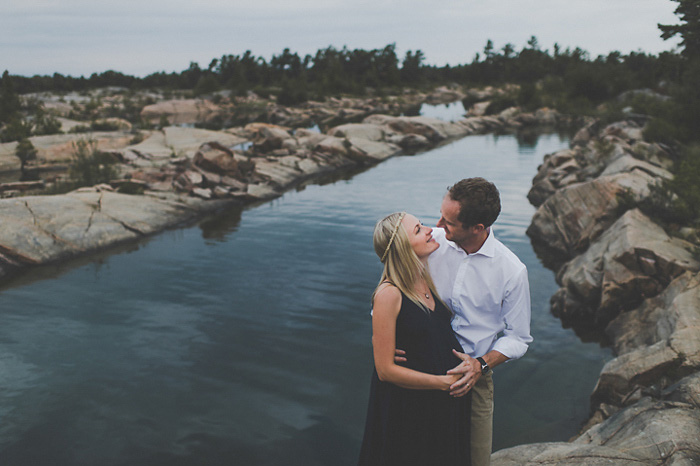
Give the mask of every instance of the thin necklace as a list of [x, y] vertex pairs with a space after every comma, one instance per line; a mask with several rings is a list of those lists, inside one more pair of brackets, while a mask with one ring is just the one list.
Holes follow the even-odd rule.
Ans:
[[430, 299], [429, 292], [428, 294], [429, 289], [428, 287], [428, 291], [425, 291], [424, 294], [426, 298], [426, 299]]

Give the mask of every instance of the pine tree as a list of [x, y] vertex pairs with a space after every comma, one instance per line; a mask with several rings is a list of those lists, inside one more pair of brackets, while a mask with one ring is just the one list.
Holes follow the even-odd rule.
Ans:
[[682, 54], [688, 58], [700, 58], [700, 0], [672, 0], [679, 4], [674, 13], [681, 18], [682, 24], [672, 25], [657, 25], [662, 32], [662, 38], [666, 40], [680, 34], [682, 39], [681, 44], [684, 48]]
[[7, 70], [5, 70], [0, 81], [0, 124], [8, 122], [17, 116], [21, 108], [21, 103], [18, 94], [15, 92], [12, 80]]

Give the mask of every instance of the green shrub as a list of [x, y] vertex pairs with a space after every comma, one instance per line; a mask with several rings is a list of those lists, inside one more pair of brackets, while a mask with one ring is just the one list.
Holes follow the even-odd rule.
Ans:
[[666, 144], [672, 144], [680, 138], [682, 137], [682, 130], [676, 125], [666, 119], [658, 118], [652, 118], [644, 128], [643, 133], [645, 140], [652, 142], [658, 142]]
[[517, 105], [528, 111], [536, 110], [542, 106], [542, 101], [537, 89], [537, 86], [533, 83], [523, 83], [520, 87], [516, 100]]
[[168, 118], [167, 115], [163, 114], [161, 114], [160, 117], [158, 127], [160, 129], [170, 126], [170, 123]]
[[700, 186], [698, 182], [700, 178], [700, 146], [696, 145], [687, 147], [683, 150], [682, 157], [674, 170], [675, 174], [673, 179], [651, 186], [651, 195], [640, 204], [640, 208], [647, 214], [664, 222], [683, 225], [696, 224], [700, 221]]
[[26, 164], [30, 161], [35, 160], [37, 156], [37, 152], [34, 146], [30, 140], [26, 138], [21, 139], [15, 149], [15, 155], [20, 159], [21, 165], [21, 171], [24, 172]]
[[117, 131], [121, 129], [121, 125], [117, 122], [102, 120], [97, 121], [93, 121], [89, 127], [94, 131]]
[[136, 145], [142, 142], [145, 138], [144, 134], [140, 131], [136, 130], [137, 131], [133, 132], [133, 136], [131, 140], [130, 141], [130, 145]]
[[75, 187], [88, 186], [104, 183], [116, 178], [118, 175], [115, 165], [115, 160], [110, 154], [102, 152], [97, 149], [95, 141], [82, 139], [73, 143], [74, 151], [73, 161], [70, 167], [69, 172], [71, 180], [75, 183]]
[[62, 126], [60, 122], [53, 116], [46, 113], [41, 106], [39, 107], [36, 112], [34, 123], [34, 135], [45, 135], [58, 134], [62, 132], [61, 128]]
[[82, 133], [86, 133], [91, 132], [91, 127], [88, 125], [77, 125], [70, 129], [69, 133], [79, 134]]
[[18, 141], [30, 137], [32, 125], [30, 123], [19, 117], [15, 117], [10, 120], [0, 132], [0, 142], [5, 142]]
[[691, 219], [696, 222], [700, 215], [700, 185], [698, 182], [700, 179], [700, 145], [688, 146], [684, 151], [683, 156], [676, 171], [674, 179], [669, 182], [671, 189], [678, 195], [679, 201], [685, 210], [686, 209]]

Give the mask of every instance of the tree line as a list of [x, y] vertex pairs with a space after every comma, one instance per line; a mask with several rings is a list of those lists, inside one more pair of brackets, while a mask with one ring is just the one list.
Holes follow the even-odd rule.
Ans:
[[[492, 112], [515, 105], [527, 110], [548, 106], [567, 113], [613, 119], [632, 114], [642, 115], [647, 119], [645, 136], [650, 140], [665, 143], [681, 154], [678, 173], [692, 195], [684, 201], [692, 216], [700, 217], [700, 188], [696, 182], [700, 176], [700, 8], [700, 0], [671, 0], [678, 4], [676, 11], [680, 24], [659, 26], [662, 38], [680, 37], [680, 51], [650, 54], [639, 51], [625, 54], [616, 51], [594, 57], [581, 48], [562, 48], [556, 43], [551, 50], [542, 48], [535, 36], [519, 49], [510, 42], [498, 48], [490, 39], [471, 62], [455, 66], [427, 65], [422, 50], [408, 51], [400, 60], [394, 44], [372, 50], [327, 47], [304, 57], [287, 49], [267, 60], [248, 51], [240, 55], [227, 55], [213, 59], [205, 69], [193, 62], [182, 72], [157, 72], [140, 78], [111, 70], [81, 78], [61, 75], [23, 77], [4, 72], [0, 81], [0, 141], [20, 140], [33, 135], [60, 131], [60, 125], [39, 106], [29, 110], [26, 99], [20, 99], [21, 94], [48, 91], [56, 93], [82, 91], [113, 86], [130, 90], [185, 90], [194, 95], [211, 95], [219, 91], [230, 91], [240, 96], [252, 91], [264, 97], [274, 96], [279, 104], [290, 105], [341, 94], [380, 96], [400, 93], [404, 88], [427, 89], [452, 83], [468, 87], [490, 85], [517, 84], [491, 104]], [[134, 103], [128, 110], [135, 122], [139, 117], [140, 107]]]
[[154, 89], [186, 89], [198, 96], [226, 89], [242, 94], [248, 91], [281, 96], [284, 103], [291, 104], [314, 98], [344, 93], [362, 95], [372, 92], [389, 92], [404, 87], [419, 88], [454, 83], [470, 86], [497, 85], [505, 83], [532, 84], [544, 79], [559, 80], [571, 98], [582, 97], [598, 103], [628, 89], [657, 86], [663, 80], [676, 81], [681, 67], [678, 54], [663, 53], [658, 56], [637, 51], [626, 55], [616, 52], [593, 58], [580, 48], [562, 50], [557, 43], [551, 50], [543, 50], [534, 36], [519, 50], [510, 42], [498, 50], [489, 39], [481, 53], [477, 53], [470, 63], [454, 66], [435, 66], [425, 64], [425, 55], [421, 50], [409, 51], [399, 60], [394, 43], [379, 49], [369, 50], [327, 47], [304, 57], [287, 49], [267, 60], [248, 51], [241, 55], [226, 55], [212, 60], [205, 69], [193, 62], [182, 72], [156, 72], [140, 78], [112, 70], [85, 77], [73, 77], [55, 73], [51, 76], [9, 76], [16, 92], [22, 94], [45, 91], [58, 92], [83, 91], [111, 86], [135, 90]]

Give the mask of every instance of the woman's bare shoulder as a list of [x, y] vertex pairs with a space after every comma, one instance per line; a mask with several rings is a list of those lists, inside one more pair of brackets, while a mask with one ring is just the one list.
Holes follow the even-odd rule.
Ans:
[[385, 282], [380, 284], [374, 297], [374, 311], [391, 310], [396, 311], [400, 308], [402, 296], [400, 290], [391, 283]]

